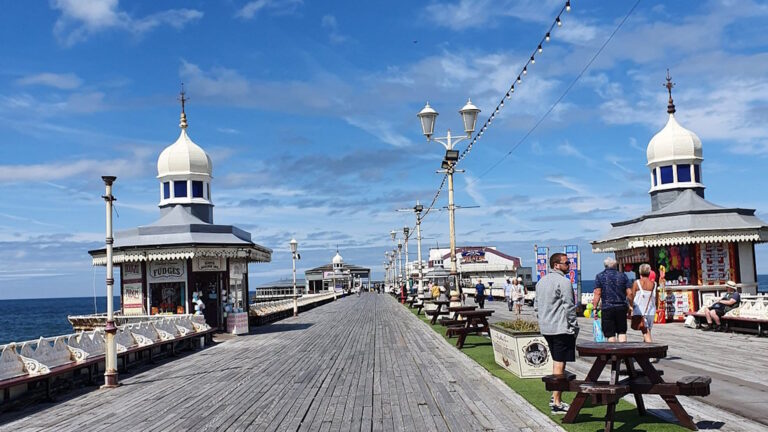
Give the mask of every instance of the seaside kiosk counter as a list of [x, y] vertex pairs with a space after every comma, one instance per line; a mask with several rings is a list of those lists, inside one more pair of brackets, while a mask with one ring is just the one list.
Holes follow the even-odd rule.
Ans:
[[614, 252], [621, 271], [637, 272], [640, 264], [647, 263], [659, 274], [662, 267], [665, 271], [665, 285], [659, 296], [659, 311], [666, 315], [666, 320], [682, 320], [687, 312], [696, 310], [712, 296], [720, 297], [726, 290], [725, 283], [729, 280], [736, 282], [744, 294], [757, 294], [757, 279], [754, 244], [768, 241], [768, 225], [756, 216], [753, 209], [727, 208], [716, 205], [704, 199], [701, 165], [703, 160], [701, 140], [695, 134], [679, 125], [674, 117], [675, 109], [671, 94], [672, 84], [669, 75], [666, 83], [669, 91], [668, 121], [665, 127], [652, 138], [647, 147], [647, 165], [650, 170], [650, 183], [651, 211], [635, 219], [612, 223], [612, 228], [602, 240], [592, 242], [593, 252]]
[[[122, 315], [193, 314], [199, 299], [204, 306], [203, 313], [208, 324], [215, 328], [227, 328], [227, 319], [248, 310], [248, 264], [252, 262], [270, 262], [272, 250], [252, 242], [250, 233], [231, 225], [218, 225], [213, 223], [213, 205], [211, 197], [212, 162], [206, 152], [189, 138], [182, 94], [181, 133], [176, 141], [161, 152], [157, 163], [160, 192], [160, 219], [148, 225], [115, 232], [113, 263], [120, 268]], [[89, 251], [95, 265], [106, 266], [106, 249]]]

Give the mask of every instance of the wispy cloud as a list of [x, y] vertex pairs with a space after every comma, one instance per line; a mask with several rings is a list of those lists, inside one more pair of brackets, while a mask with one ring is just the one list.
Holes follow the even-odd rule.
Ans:
[[324, 15], [321, 19], [321, 23], [322, 27], [329, 31], [329, 39], [331, 43], [338, 44], [348, 41], [348, 37], [340, 33], [336, 17], [333, 15]]
[[16, 81], [18, 84], [26, 86], [35, 85], [42, 85], [56, 88], [64, 90], [69, 90], [77, 88], [82, 84], [82, 80], [77, 75], [72, 73], [60, 74], [48, 72], [25, 76]]
[[478, 28], [488, 25], [495, 25], [498, 20], [511, 17], [525, 21], [542, 22], [543, 15], [542, 10], [555, 10], [556, 6], [561, 6], [561, 2], [557, 0], [459, 0], [455, 2], [435, 2], [425, 7], [422, 16], [437, 25], [451, 28], [455, 30], [462, 30], [472, 28]]
[[236, 16], [243, 19], [251, 19], [255, 17], [263, 11], [273, 15], [289, 15], [295, 13], [299, 7], [303, 5], [303, 0], [257, 0], [253, 1], [250, 1], [237, 11]]
[[85, 40], [92, 35], [112, 29], [127, 31], [136, 35], [141, 35], [163, 25], [177, 29], [181, 29], [189, 23], [200, 19], [203, 15], [201, 11], [190, 9], [173, 9], [159, 12], [138, 18], [134, 17], [119, 9], [119, 0], [53, 0], [50, 5], [61, 13], [54, 26], [53, 32], [62, 45], [70, 47]]

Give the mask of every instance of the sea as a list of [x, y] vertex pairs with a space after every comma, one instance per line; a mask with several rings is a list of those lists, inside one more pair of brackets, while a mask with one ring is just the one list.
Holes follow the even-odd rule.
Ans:
[[[0, 344], [6, 344], [10, 342], [20, 342], [37, 339], [42, 336], [47, 337], [73, 333], [73, 329], [67, 319], [67, 315], [82, 315], [106, 312], [106, 297], [98, 297], [52, 298], [41, 299], [0, 300]], [[758, 275], [759, 292], [768, 292], [768, 275]], [[594, 291], [594, 280], [582, 280], [582, 293], [589, 293]], [[115, 297], [114, 306], [116, 310], [120, 308], [120, 297]]]

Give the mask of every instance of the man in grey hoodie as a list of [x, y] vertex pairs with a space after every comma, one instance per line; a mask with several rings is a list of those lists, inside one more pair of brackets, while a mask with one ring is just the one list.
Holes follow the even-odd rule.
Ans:
[[[550, 258], [551, 271], [547, 275], [540, 279], [536, 286], [536, 295], [534, 303], [534, 310], [536, 311], [541, 333], [547, 341], [553, 360], [553, 374], [558, 375], [564, 374], [566, 361], [575, 361], [575, 350], [576, 340], [579, 330], [577, 319], [577, 311], [570, 281], [564, 274], [568, 271], [570, 263], [565, 254], [561, 253], [555, 253]], [[554, 391], [550, 403], [552, 414], [564, 414], [568, 411], [569, 405], [561, 400], [561, 391]]]

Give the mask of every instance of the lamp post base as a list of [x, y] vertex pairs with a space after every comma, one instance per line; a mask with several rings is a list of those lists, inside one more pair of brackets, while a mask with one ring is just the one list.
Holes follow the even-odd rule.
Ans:
[[118, 383], [118, 373], [115, 371], [108, 371], [104, 373], [105, 380], [105, 384], [100, 387], [100, 389], [110, 389], [115, 388], [120, 386], [120, 383]]

